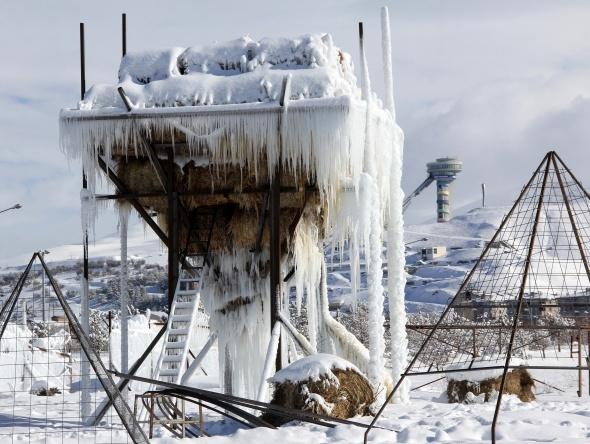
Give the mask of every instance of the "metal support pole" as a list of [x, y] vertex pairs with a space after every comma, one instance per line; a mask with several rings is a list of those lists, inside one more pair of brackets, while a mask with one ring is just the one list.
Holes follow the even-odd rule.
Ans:
[[578, 330], [578, 397], [582, 397], [582, 339], [581, 330]]
[[[281, 250], [280, 241], [280, 169], [277, 164], [273, 177], [271, 185], [270, 214], [270, 284], [271, 291], [270, 308], [270, 322], [272, 328], [280, 318], [281, 304], [281, 290], [280, 267]], [[281, 355], [280, 351], [281, 347], [279, 345], [276, 357], [276, 371], [281, 368]]]
[[84, 23], [80, 23], [80, 32], [79, 30], [80, 38], [80, 66], [81, 68], [80, 73], [81, 77], [80, 90], [80, 95], [81, 99], [83, 101], [86, 89], [85, 68], [85, 51], [84, 28]]
[[588, 386], [589, 396], [590, 394], [590, 330], [588, 330], [587, 333], [587, 342], [588, 354], [586, 358], [586, 366], [589, 367], [588, 372], [589, 377], [588, 382]]
[[168, 249], [168, 302], [171, 307], [174, 296], [179, 270], [179, 232], [180, 228], [178, 218], [178, 193], [176, 192], [175, 175], [174, 151], [171, 146], [168, 150], [168, 157], [167, 161], [168, 167], [167, 181], [168, 209], [168, 218], [167, 222], [168, 228], [168, 238], [169, 242]]
[[126, 55], [127, 51], [127, 34], [126, 13], [123, 13], [122, 16], [122, 54], [123, 58]]
[[502, 397], [511, 356], [512, 350], [522, 306], [526, 284], [531, 263], [531, 260], [540, 216], [542, 208], [550, 165], [550, 161], [552, 157], [552, 151], [545, 156], [546, 162], [541, 191], [537, 205], [534, 222], [529, 242], [529, 246], [524, 268], [522, 280], [520, 287], [514, 319], [510, 338], [506, 352], [506, 358], [497, 400], [492, 423], [491, 432], [492, 444], [496, 444], [496, 426], [500, 408]]
[[[87, 227], [84, 227], [83, 238], [83, 275], [81, 285], [81, 307], [80, 311], [81, 325], [82, 330], [87, 334], [89, 333], [89, 318], [90, 314], [89, 305], [89, 271], [88, 234]], [[81, 405], [81, 415], [84, 420], [88, 420], [91, 412], [90, 377], [90, 364], [87, 355], [82, 351], [80, 358], [81, 362], [80, 366]], [[83, 101], [86, 89], [85, 68], [85, 46], [84, 23], [80, 23], [80, 73], [81, 77], [80, 92], [80, 99]], [[88, 199], [87, 191], [88, 187], [87, 178], [83, 169], [82, 176], [83, 199]], [[81, 205], [88, 206], [88, 202], [81, 201]], [[43, 298], [43, 310], [45, 310], [45, 302]]]
[[[269, 219], [270, 227], [270, 289], [271, 293], [270, 298], [270, 320], [271, 332], [273, 327], [280, 320], [281, 306], [281, 279], [280, 275], [281, 259], [280, 217], [280, 199], [281, 171], [280, 167], [281, 161], [281, 153], [283, 144], [281, 127], [283, 114], [279, 117], [279, 124], [277, 130], [279, 134], [279, 154], [270, 185]], [[280, 101], [280, 106], [286, 110], [286, 106], [289, 98], [288, 96], [290, 77], [286, 76], [283, 80]], [[279, 338], [278, 350], [276, 356], [276, 370], [280, 370], [282, 366], [281, 339]]]

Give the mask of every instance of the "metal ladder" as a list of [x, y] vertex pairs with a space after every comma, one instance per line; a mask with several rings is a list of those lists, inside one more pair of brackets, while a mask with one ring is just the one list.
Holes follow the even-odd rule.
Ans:
[[181, 270], [170, 311], [166, 334], [164, 334], [162, 351], [153, 378], [172, 383], [179, 383], [186, 367], [191, 338], [199, 315], [198, 309], [200, 301], [200, 274], [195, 270], [190, 272]]

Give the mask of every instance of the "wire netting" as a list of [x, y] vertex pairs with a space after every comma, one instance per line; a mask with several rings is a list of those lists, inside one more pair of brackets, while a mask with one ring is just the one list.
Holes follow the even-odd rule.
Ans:
[[[97, 424], [93, 425], [93, 415], [107, 396], [92, 367], [88, 364], [89, 372], [83, 372], [86, 356], [75, 333], [59, 301], [39, 265], [33, 265], [25, 280], [17, 288], [13, 297], [7, 297], [2, 302], [0, 353], [0, 442], [77, 442], [126, 443], [131, 441], [116, 412], [111, 408]], [[78, 304], [71, 304], [75, 311]]]
[[412, 351], [417, 357], [408, 374], [470, 368], [477, 362], [477, 367], [503, 366], [509, 349], [512, 357], [546, 357], [549, 352], [557, 360], [563, 342], [579, 334], [578, 330], [586, 325], [590, 311], [590, 284], [587, 260], [590, 243], [590, 199], [584, 188], [555, 153], [549, 153], [538, 167], [491, 241], [485, 243], [482, 255], [464, 281], [436, 326], [432, 328], [412, 331], [410, 343], [417, 344]]

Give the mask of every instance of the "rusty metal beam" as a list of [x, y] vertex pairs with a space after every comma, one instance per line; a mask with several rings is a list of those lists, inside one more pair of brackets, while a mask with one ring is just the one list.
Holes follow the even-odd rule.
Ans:
[[[136, 197], [126, 198], [129, 202], [145, 221], [154, 231], [166, 247], [168, 247], [169, 241], [167, 236], [153, 219], [149, 215], [143, 206], [139, 202]], [[119, 177], [116, 174], [112, 168], [108, 168], [104, 159], [99, 154], [98, 159], [98, 164], [101, 169], [122, 194], [129, 194], [129, 190]]]

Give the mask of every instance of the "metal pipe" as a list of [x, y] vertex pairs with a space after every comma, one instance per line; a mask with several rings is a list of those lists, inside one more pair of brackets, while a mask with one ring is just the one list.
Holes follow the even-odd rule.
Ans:
[[127, 28], [126, 17], [126, 13], [123, 13], [122, 16], [122, 54], [123, 58], [126, 55], [127, 51]]
[[80, 37], [80, 73], [81, 77], [80, 90], [80, 99], [83, 100], [85, 95], [86, 88], [85, 67], [85, 50], [84, 27], [84, 23], [80, 23], [80, 31], [79, 29]]

